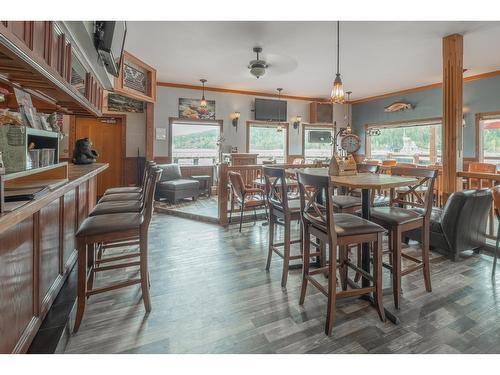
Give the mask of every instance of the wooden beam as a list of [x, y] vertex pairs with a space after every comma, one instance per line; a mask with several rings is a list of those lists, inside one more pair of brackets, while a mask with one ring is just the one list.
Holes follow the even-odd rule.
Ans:
[[454, 192], [462, 189], [462, 182], [457, 173], [463, 170], [463, 144], [462, 129], [463, 115], [462, 111], [463, 103], [463, 36], [458, 34], [453, 34], [443, 38], [442, 52], [443, 58], [443, 116], [442, 137], [443, 159], [443, 187], [444, 199]]
[[146, 151], [145, 149], [146, 160], [153, 160], [154, 134], [154, 103], [146, 102]]

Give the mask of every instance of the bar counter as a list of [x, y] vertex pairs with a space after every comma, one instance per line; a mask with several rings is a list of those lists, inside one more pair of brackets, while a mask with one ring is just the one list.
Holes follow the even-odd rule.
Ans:
[[68, 169], [68, 182], [40, 197], [33, 200], [16, 210], [0, 214], [0, 353], [21, 353], [26, 352], [41, 324], [76, 260], [75, 233], [81, 223], [95, 205], [97, 189], [97, 175], [107, 169], [109, 164], [75, 165], [69, 164]]

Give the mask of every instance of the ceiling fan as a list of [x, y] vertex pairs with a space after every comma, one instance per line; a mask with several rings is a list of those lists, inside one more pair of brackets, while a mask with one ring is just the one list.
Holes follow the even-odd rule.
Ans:
[[248, 68], [250, 69], [250, 73], [257, 78], [257, 79], [265, 74], [266, 70], [269, 66], [266, 62], [266, 61], [259, 59], [259, 55], [262, 51], [262, 47], [254, 47], [253, 50], [256, 54], [257, 55], [255, 60], [250, 61]]

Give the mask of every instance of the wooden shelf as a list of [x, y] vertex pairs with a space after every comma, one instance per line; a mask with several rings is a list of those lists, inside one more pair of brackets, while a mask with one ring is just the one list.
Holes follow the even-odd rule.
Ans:
[[68, 162], [61, 162], [56, 164], [37, 168], [19, 172], [9, 173], [0, 177], [1, 181], [9, 181], [30, 176], [43, 174], [45, 175], [48, 171], [52, 171], [58, 169], [65, 168], [65, 174], [64, 178], [67, 178], [67, 174]]

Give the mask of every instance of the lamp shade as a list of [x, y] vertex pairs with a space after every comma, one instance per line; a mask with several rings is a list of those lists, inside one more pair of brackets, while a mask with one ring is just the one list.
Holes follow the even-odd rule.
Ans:
[[337, 73], [333, 85], [331, 93], [331, 101], [334, 103], [343, 103], [345, 102], [345, 98], [343, 84], [341, 79], [340, 74]]

